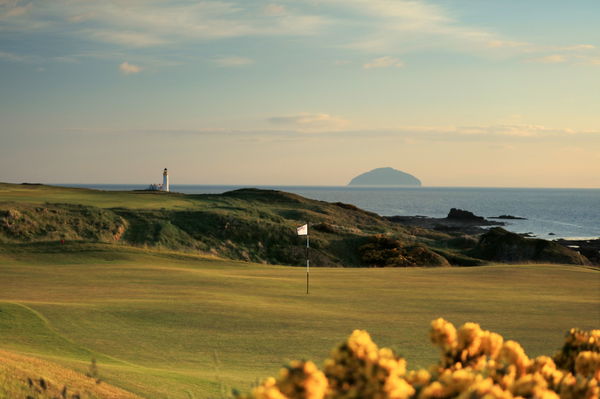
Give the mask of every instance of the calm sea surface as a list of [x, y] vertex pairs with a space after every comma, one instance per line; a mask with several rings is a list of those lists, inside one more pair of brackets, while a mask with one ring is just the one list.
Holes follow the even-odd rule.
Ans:
[[[452, 207], [469, 210], [480, 216], [489, 217], [506, 214], [528, 218], [526, 220], [508, 220], [506, 228], [512, 231], [522, 233], [530, 232], [539, 237], [549, 239], [565, 237], [600, 237], [600, 189], [534, 189], [512, 188], [462, 188], [440, 187], [397, 188], [313, 187], [303, 186], [262, 186], [258, 188], [277, 189], [299, 194], [305, 197], [332, 202], [342, 201], [385, 216], [396, 215], [410, 216], [419, 215], [444, 218]], [[220, 193], [247, 186], [171, 185], [171, 191], [194, 194]], [[113, 185], [89, 184], [87, 185], [68, 185], [74, 187], [84, 187], [105, 190], [123, 190], [144, 189], [147, 185]]]

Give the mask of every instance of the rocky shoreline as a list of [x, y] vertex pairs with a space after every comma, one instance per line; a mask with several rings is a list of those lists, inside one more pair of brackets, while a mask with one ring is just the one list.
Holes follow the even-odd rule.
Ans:
[[[414, 216], [390, 216], [384, 217], [389, 221], [400, 224], [433, 230], [457, 236], [470, 236], [473, 241], [480, 240], [495, 227], [506, 226], [504, 222], [486, 219], [469, 211], [452, 208], [446, 218], [436, 218], [418, 215]], [[596, 239], [567, 239], [545, 240], [533, 237], [530, 233], [519, 234], [507, 232], [506, 236], [496, 234], [497, 238], [496, 246], [502, 245], [502, 240], [512, 240], [514, 250], [512, 254], [504, 254], [505, 258], [519, 257], [519, 252], [526, 246], [526, 242], [517, 240], [517, 237], [525, 239], [556, 244], [579, 253], [589, 260], [592, 265], [600, 266], [600, 237]], [[490, 219], [513, 220], [527, 220], [523, 216], [501, 215]]]
[[558, 239], [554, 241], [566, 247], [577, 251], [588, 258], [594, 265], [600, 265], [600, 237], [595, 239], [588, 239], [584, 240], [572, 239]]
[[451, 234], [456, 233], [463, 235], [477, 235], [485, 233], [489, 230], [483, 227], [505, 226], [507, 223], [487, 220], [483, 217], [475, 215], [472, 212], [455, 208], [452, 208], [446, 218], [435, 218], [424, 216], [388, 216], [386, 219], [393, 222], [411, 226], [419, 227]]

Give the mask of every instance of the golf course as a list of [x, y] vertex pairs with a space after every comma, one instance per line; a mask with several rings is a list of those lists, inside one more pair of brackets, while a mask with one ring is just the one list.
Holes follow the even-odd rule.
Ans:
[[[566, 331], [573, 327], [589, 330], [600, 326], [600, 274], [595, 267], [551, 264], [495, 264], [467, 267], [311, 267], [310, 294], [306, 293], [306, 268], [266, 263], [233, 259], [223, 256], [240, 254], [241, 247], [252, 257], [254, 235], [241, 237], [253, 228], [235, 230], [237, 251], [212, 251], [200, 246], [218, 242], [218, 235], [202, 242], [203, 236], [174, 232], [174, 226], [196, 225], [193, 217], [219, 227], [205, 212], [219, 212], [232, 226], [267, 224], [275, 233], [290, 228], [289, 248], [298, 247], [298, 264], [303, 264], [302, 238], [294, 237], [297, 221], [277, 215], [292, 215], [302, 221], [308, 215], [337, 218], [336, 230], [316, 232], [315, 242], [325, 251], [326, 246], [345, 248], [363, 236], [385, 232], [401, 240], [418, 240], [445, 254], [453, 250], [441, 246], [448, 238], [441, 233], [403, 229], [358, 209], [272, 193], [266, 202], [262, 193], [252, 192], [226, 196], [190, 196], [157, 193], [107, 192], [39, 186], [3, 185], [0, 190], [0, 206], [5, 214], [0, 251], [0, 366], [0, 381], [15, 381], [24, 376], [46, 379], [56, 385], [65, 384], [52, 369], [78, 371], [70, 384], [86, 392], [84, 375], [93, 368], [97, 386], [107, 390], [87, 397], [126, 397], [124, 391], [146, 398], [228, 398], [234, 389], [245, 393], [293, 359], [309, 359], [320, 365], [334, 347], [345, 340], [356, 329], [367, 330], [379, 345], [389, 347], [408, 360], [408, 369], [426, 368], [439, 360], [439, 352], [428, 340], [430, 321], [442, 317], [457, 325], [470, 321], [522, 344], [528, 356], [553, 355], [562, 345]], [[164, 219], [154, 242], [142, 241], [154, 217]], [[185, 225], [173, 212], [188, 212]], [[300, 217], [290, 211], [301, 208]], [[338, 235], [348, 240], [341, 246]]]
[[430, 321], [440, 316], [457, 324], [472, 321], [521, 343], [529, 355], [553, 354], [562, 344], [564, 334], [572, 327], [587, 329], [597, 328], [600, 321], [600, 274], [592, 269], [568, 266], [489, 266], [473, 268], [406, 268], [360, 269], [324, 268], [313, 269], [311, 293], [306, 296], [304, 270], [300, 268], [261, 265], [126, 248], [118, 249], [100, 245], [82, 245], [72, 254], [57, 255], [34, 245], [20, 248], [0, 258], [0, 349], [45, 359], [82, 372], [88, 369], [92, 358], [96, 359], [102, 380], [147, 398], [227, 397], [233, 387], [245, 391], [292, 359], [312, 359], [319, 364], [333, 347], [358, 328], [368, 330], [379, 344], [391, 347], [407, 359], [409, 369], [432, 365], [440, 355], [426, 338]]

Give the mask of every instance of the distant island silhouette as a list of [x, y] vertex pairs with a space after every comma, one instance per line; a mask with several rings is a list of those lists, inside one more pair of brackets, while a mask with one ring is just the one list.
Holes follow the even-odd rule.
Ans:
[[362, 174], [355, 177], [349, 182], [348, 186], [421, 186], [421, 181], [412, 175], [389, 167], [385, 167], [381, 168], [377, 168]]

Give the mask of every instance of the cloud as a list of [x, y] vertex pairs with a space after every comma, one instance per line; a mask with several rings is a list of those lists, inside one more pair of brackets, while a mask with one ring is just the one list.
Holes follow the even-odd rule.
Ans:
[[86, 12], [84, 13], [72, 15], [68, 17], [67, 18], [68, 21], [74, 23], [79, 23], [87, 21], [93, 19], [96, 15], [96, 13], [92, 12]]
[[270, 129], [258, 128], [247, 128], [241, 129], [222, 127], [175, 128], [169, 129], [143, 128], [130, 129], [98, 128], [73, 128], [64, 130], [76, 135], [93, 135], [99, 133], [117, 135], [153, 135], [175, 137], [209, 136], [219, 140], [304, 141], [309, 140], [317, 142], [336, 140], [340, 141], [357, 140], [364, 146], [373, 141], [388, 141], [392, 143], [417, 143], [421, 142], [442, 143], [484, 143], [497, 150], [509, 150], [523, 143], [543, 143], [550, 142], [568, 145], [574, 142], [587, 144], [589, 148], [600, 148], [600, 130], [581, 130], [566, 128], [554, 128], [530, 124], [463, 126], [403, 126], [373, 129], [348, 129], [349, 121], [326, 114], [301, 113], [296, 115], [280, 116], [267, 119], [274, 127]]
[[[470, 126], [460, 127], [456, 129], [457, 133], [465, 135], [503, 136], [520, 137], [569, 136], [579, 132], [571, 128], [549, 128], [543, 125], [527, 124], [500, 124], [502, 125], [480, 126]], [[578, 131], [582, 133], [586, 132]]]
[[24, 62], [30, 60], [30, 57], [16, 54], [8, 52], [0, 51], [0, 59], [2, 59], [14, 62]]
[[492, 40], [487, 42], [487, 47], [492, 48], [511, 48], [528, 46], [529, 44], [525, 42], [512, 41], [508, 40]]
[[530, 62], [546, 64], [554, 64], [567, 63], [579, 65], [593, 65], [593, 60], [598, 58], [597, 46], [589, 44], [574, 44], [576, 45], [564, 46], [530, 46], [527, 50], [528, 53], [533, 54], [538, 54], [538, 56], [526, 59], [527, 62]]
[[[316, 15], [309, 15], [301, 13], [287, 14], [282, 6], [270, 5], [257, 12], [254, 7], [245, 2], [209, 1], [180, 3], [159, 2], [155, 1], [131, 2], [124, 5], [102, 2], [95, 3], [91, 12], [87, 12], [95, 22], [113, 32], [121, 32], [125, 34], [135, 32], [140, 35], [151, 36], [157, 39], [155, 44], [159, 45], [168, 42], [179, 42], [193, 40], [213, 40], [223, 38], [256, 36], [287, 35], [305, 35], [314, 33], [324, 22], [324, 18]], [[273, 20], [272, 16], [283, 16]]]
[[333, 130], [337, 130], [347, 126], [349, 122], [342, 118], [323, 113], [300, 113], [295, 115], [279, 116], [272, 117], [267, 120], [272, 124], [295, 128], [300, 131]]
[[91, 33], [92, 37], [100, 41], [116, 44], [128, 47], [148, 47], [165, 44], [167, 41], [158, 37], [149, 34], [137, 33], [139, 32], [117, 31], [113, 32], [109, 31], [96, 31]]
[[123, 63], [119, 65], [119, 69], [122, 73], [126, 75], [135, 74], [141, 72], [142, 68], [141, 67], [127, 62], [123, 62]]
[[531, 62], [549, 64], [565, 63], [568, 59], [565, 55], [559, 54], [552, 54], [554, 55], [549, 55], [541, 57], [535, 58], [531, 58], [527, 61]]
[[[91, 52], [109, 55], [119, 51], [134, 48], [147, 48], [168, 49], [169, 54], [156, 55], [177, 62], [193, 58], [188, 48], [206, 42], [230, 38], [251, 37], [308, 36], [318, 33], [331, 21], [318, 13], [310, 13], [312, 7], [296, 6], [292, 12], [285, 7], [274, 3], [260, 6], [254, 3], [240, 0], [215, 0], [167, 2], [160, 0], [132, 1], [30, 0], [0, 0], [0, 33], [8, 32], [16, 34], [11, 37], [25, 37], [30, 40], [43, 37], [60, 35], [60, 42], [72, 40], [81, 44], [46, 48], [43, 52], [48, 59], [74, 55], [65, 53], [64, 48], [89, 48]], [[89, 41], [99, 42], [110, 46], [90, 46]], [[23, 14], [26, 8], [29, 12], [24, 16], [13, 18], [18, 14]]]
[[284, 6], [276, 4], [268, 4], [264, 9], [263, 11], [265, 15], [272, 16], [280, 16], [286, 14], [286, 10]]
[[0, 3], [0, 20], [14, 17], [18, 17], [28, 13], [31, 9], [33, 5], [32, 3], [27, 3], [21, 6], [22, 0], [2, 0]]
[[225, 57], [220, 57], [213, 60], [215, 64], [224, 67], [240, 67], [253, 64], [254, 60], [245, 57], [235, 56], [223, 56]]
[[596, 49], [596, 46], [589, 44], [580, 44], [576, 45], [564, 47], [563, 46], [562, 50], [569, 51], [575, 51], [588, 50], [592, 50]]
[[[465, 25], [460, 23], [451, 16], [452, 13], [442, 6], [429, 1], [399, 0], [324, 0], [325, 3], [334, 4], [353, 13], [358, 25], [362, 28], [360, 38], [356, 40], [350, 40], [346, 47], [367, 52], [410, 52], [416, 50], [438, 48], [463, 52], [474, 53], [490, 52], [498, 48], [505, 48], [518, 47], [521, 43], [480, 28]], [[360, 24], [359, 19], [365, 15], [369, 16], [370, 20], [367, 24]]]
[[400, 59], [390, 56], [384, 56], [382, 57], [376, 58], [365, 64], [362, 66], [366, 69], [379, 68], [398, 67], [402, 67], [404, 64]]
[[[84, 42], [67, 46], [45, 49], [43, 53], [47, 58], [73, 56], [65, 53], [64, 48], [91, 48], [90, 53], [104, 52], [105, 57], [132, 49], [149, 49], [168, 50], [168, 54], [160, 54], [155, 57], [177, 63], [191, 60], [195, 53], [189, 50], [210, 41], [247, 37], [303, 37], [320, 47], [371, 54], [395, 54], [403, 58], [403, 54], [428, 50], [439, 50], [480, 55], [486, 57], [511, 57], [539, 59], [553, 55], [589, 53], [589, 58], [600, 58], [595, 45], [583, 43], [566, 46], [541, 46], [510, 38], [487, 29], [459, 21], [449, 3], [430, 0], [315, 0], [249, 2], [242, 0], [166, 1], [158, 0], [133, 1], [31, 0], [0, 0], [0, 32], [52, 35], [62, 41], [69, 39]], [[89, 41], [99, 42], [105, 46], [90, 47]], [[123, 56], [117, 55], [110, 59], [120, 60]], [[569, 62], [581, 61], [570, 57]], [[35, 46], [22, 46], [26, 50]]]

